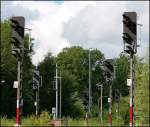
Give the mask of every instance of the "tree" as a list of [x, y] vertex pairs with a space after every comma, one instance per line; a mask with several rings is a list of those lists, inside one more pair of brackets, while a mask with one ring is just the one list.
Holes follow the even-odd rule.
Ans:
[[[10, 22], [8, 21], [3, 21], [5, 22], [1, 22], [1, 81], [4, 80], [6, 81], [1, 85], [1, 104], [2, 102], [1, 109], [1, 113], [9, 116], [13, 116], [15, 115], [16, 103], [16, 89], [13, 88], [13, 82], [17, 80], [17, 61], [15, 57], [11, 55], [11, 45], [10, 41], [11, 37], [11, 31]], [[31, 84], [32, 83], [28, 81], [31, 80], [32, 71], [31, 73], [32, 67], [30, 56], [27, 55], [29, 54], [25, 54], [24, 56], [23, 69], [23, 98], [25, 99], [24, 102], [24, 106], [26, 106], [28, 107], [23, 109], [23, 113], [27, 114], [25, 113], [32, 111], [29, 109], [33, 106], [29, 105], [31, 104], [32, 96], [32, 95], [28, 93], [32, 93], [31, 88], [30, 90]], [[28, 35], [25, 35], [25, 39], [24, 44], [25, 42], [25, 48], [28, 48], [26, 47], [28, 44]], [[30, 97], [30, 101], [29, 99]], [[27, 106], [28, 105], [30, 106]]]
[[6, 81], [1, 85], [1, 104], [2, 102], [1, 108], [2, 114], [8, 114], [10, 117], [13, 114], [15, 114], [15, 108], [16, 100], [15, 102], [16, 97], [15, 93], [15, 89], [13, 89], [13, 81], [17, 79], [16, 78], [17, 72], [16, 74], [17, 63], [15, 59], [11, 54], [11, 50], [10, 41], [11, 31], [10, 26], [8, 21], [5, 21], [1, 23], [1, 82], [2, 80]]
[[[74, 91], [77, 91], [79, 97], [81, 98], [82, 96], [82, 92], [86, 89], [88, 88], [89, 72], [89, 50], [85, 49], [81, 48], [83, 47], [74, 46], [69, 48], [64, 48], [62, 52], [59, 53], [57, 58], [57, 62], [62, 70], [66, 70], [71, 74], [75, 75], [76, 79], [76, 81], [75, 79], [76, 84], [74, 88]], [[101, 82], [103, 83], [104, 81], [103, 72], [100, 65], [98, 64], [96, 65], [97, 62], [103, 60], [104, 60], [104, 56], [99, 50], [95, 49], [90, 51], [91, 55], [92, 74], [92, 89], [93, 103], [97, 104], [97, 99], [99, 95], [99, 93], [96, 89], [96, 83]]]
[[119, 90], [121, 93], [121, 95], [126, 96], [129, 94], [129, 90], [127, 84], [127, 79], [130, 73], [129, 72], [129, 61], [127, 56], [123, 54], [120, 54], [120, 58], [116, 59], [115, 65], [116, 67], [116, 78], [113, 83], [113, 88], [115, 89], [119, 89]]
[[55, 107], [55, 92], [53, 86], [55, 84], [53, 84], [55, 73], [55, 58], [50, 54], [52, 53], [48, 53], [46, 57], [44, 59], [38, 66], [40, 73], [40, 74], [42, 77], [42, 81], [43, 83], [41, 88], [40, 89], [40, 110], [44, 110], [46, 109], [50, 111], [52, 110], [52, 107]]

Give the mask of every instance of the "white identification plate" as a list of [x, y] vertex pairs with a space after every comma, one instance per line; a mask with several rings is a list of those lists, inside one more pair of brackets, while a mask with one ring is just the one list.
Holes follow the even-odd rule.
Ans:
[[18, 88], [18, 81], [14, 81], [13, 88]]
[[52, 112], [54, 115], [56, 111], [55, 107], [52, 107]]
[[34, 106], [38, 105], [37, 104], [37, 102], [34, 102]]
[[111, 102], [111, 98], [108, 98], [108, 102]]
[[131, 86], [132, 82], [132, 80], [131, 79], [127, 79], [127, 86]]

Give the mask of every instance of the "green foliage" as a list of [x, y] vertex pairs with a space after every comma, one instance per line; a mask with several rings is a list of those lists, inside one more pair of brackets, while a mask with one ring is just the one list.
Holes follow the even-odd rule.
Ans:
[[[129, 125], [129, 97], [121, 97], [121, 100], [119, 104], [119, 114], [119, 119], [121, 119], [123, 123], [123, 125]], [[114, 116], [117, 116], [118, 115], [117, 112], [116, 114], [114, 110]]]
[[[74, 75], [75, 77], [75, 84], [76, 84], [73, 90], [73, 91], [77, 91], [77, 94], [78, 92], [80, 98], [83, 96], [81, 95], [84, 90], [88, 88], [89, 66], [89, 50], [84, 49], [81, 47], [74, 46], [69, 48], [64, 48], [62, 52], [59, 53], [57, 58], [57, 62], [59, 65], [59, 67], [62, 71], [67, 70], [69, 73]], [[100, 66], [99, 65], [95, 66], [96, 61], [100, 61], [100, 60], [104, 59], [104, 57], [102, 53], [98, 50], [97, 49], [95, 50], [91, 50], [91, 62], [92, 68], [96, 68], [93, 70], [92, 71], [92, 91], [95, 91], [93, 92], [92, 93], [93, 99], [93, 103], [97, 103], [98, 91], [96, 91], [96, 87], [95, 84], [101, 81], [104, 81], [104, 79], [102, 75], [102, 71]]]
[[[1, 86], [1, 104], [2, 102], [1, 109], [1, 114], [6, 114], [9, 116], [13, 116], [15, 115], [16, 101], [16, 89], [13, 88], [13, 82], [17, 80], [17, 61], [15, 57], [11, 54], [11, 29], [9, 21], [3, 21], [5, 22], [1, 22], [1, 80], [5, 80], [5, 81]], [[25, 104], [27, 108], [23, 110], [25, 115], [26, 114], [29, 112], [31, 113], [33, 103], [32, 105], [32, 101], [33, 101], [31, 85], [32, 65], [30, 57], [28, 54], [25, 54], [24, 56], [23, 69], [23, 90], [24, 104]], [[25, 36], [25, 42], [24, 40], [25, 48], [28, 48], [26, 47], [28, 44], [28, 36]]]
[[74, 108], [71, 109], [75, 111], [73, 111], [75, 117], [78, 116], [77, 118], [81, 118], [81, 117], [85, 116], [84, 107], [84, 106], [81, 99], [78, 97], [77, 96], [76, 101], [74, 104]]
[[92, 107], [91, 113], [92, 111], [92, 117], [98, 117], [99, 114], [97, 114], [101, 111], [98, 110], [98, 108], [97, 104], [94, 104]]
[[126, 83], [127, 81], [127, 80], [129, 73], [129, 66], [128, 57], [125, 55], [121, 54], [119, 59], [117, 59], [115, 63], [116, 69], [116, 79], [114, 81], [113, 85], [113, 89], [119, 89], [119, 92], [120, 90], [122, 96], [127, 96], [129, 94], [129, 90]]
[[53, 88], [53, 84], [55, 73], [55, 59], [50, 53], [45, 57], [44, 61], [41, 62], [38, 67], [40, 72], [40, 75], [42, 75], [42, 87], [40, 87], [40, 98], [39, 96], [40, 100], [39, 104], [40, 106], [40, 111], [47, 109], [49, 111], [51, 111], [53, 106], [54, 108], [55, 106], [55, 92]]
[[136, 76], [135, 83], [135, 108], [134, 108], [136, 116], [137, 116], [136, 120], [136, 124], [137, 123], [142, 126], [145, 125], [149, 125], [149, 111], [150, 113], [149, 108], [149, 66], [148, 61], [146, 61], [144, 62], [139, 59], [137, 59], [136, 67], [136, 71], [135, 76]]
[[[15, 101], [14, 101], [16, 97], [15, 94], [15, 90], [13, 90], [13, 81], [16, 80], [16, 76], [15, 78], [16, 72], [16, 63], [15, 59], [11, 54], [10, 56], [11, 51], [10, 40], [11, 31], [10, 29], [9, 22], [5, 21], [2, 23], [1, 24], [1, 56], [1, 80], [5, 80], [5, 81], [1, 86], [1, 102], [3, 105], [1, 106], [1, 110], [3, 114], [14, 114], [14, 110], [13, 110], [15, 107]], [[9, 104], [10, 102], [12, 106], [10, 108]]]
[[[71, 74], [66, 70], [65, 69], [62, 73], [62, 112], [65, 116], [69, 116], [74, 117], [75, 115], [75, 112], [79, 112], [81, 110], [77, 107], [75, 106], [78, 104], [75, 104], [77, 100], [78, 95], [76, 94], [74, 90], [76, 85], [76, 77], [72, 74]], [[74, 112], [71, 115], [70, 111]], [[79, 114], [81, 113], [77, 114], [76, 115], [81, 115]]]

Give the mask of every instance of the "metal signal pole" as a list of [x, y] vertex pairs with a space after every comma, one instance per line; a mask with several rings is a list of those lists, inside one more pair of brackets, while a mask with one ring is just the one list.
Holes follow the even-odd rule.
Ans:
[[21, 66], [21, 62], [22, 61], [18, 60], [18, 74], [17, 78], [18, 82], [17, 93], [17, 99], [16, 112], [16, 125], [14, 126], [19, 126], [20, 124], [20, 99], [21, 101], [20, 94], [20, 85], [21, 87], [20, 82], [20, 74]]
[[21, 99], [20, 106], [20, 125], [22, 121], [21, 122], [22, 112], [23, 104], [22, 91], [23, 75], [23, 66], [24, 52], [24, 44], [22, 48], [22, 54], [21, 61], [20, 65], [21, 63], [20, 70], [20, 99], [21, 97], [20, 101]]
[[130, 126], [133, 126], [133, 54], [131, 54], [130, 57], [130, 77], [131, 81], [130, 92]]
[[109, 103], [109, 126], [112, 126], [112, 84], [109, 84], [109, 100], [110, 98]]
[[109, 87], [109, 100], [110, 98], [109, 103], [109, 126], [112, 126], [112, 83], [113, 82], [116, 77], [116, 68], [117, 67], [113, 66], [113, 72], [114, 70], [112, 77], [112, 81], [111, 79], [112, 82], [111, 83], [110, 81]]
[[23, 67], [22, 65], [23, 61], [24, 47], [23, 45], [22, 49], [20, 49], [22, 53], [20, 59], [18, 56], [18, 72], [17, 77], [18, 83], [17, 94], [17, 98], [16, 113], [16, 122], [15, 126], [17, 126], [21, 125], [21, 121], [22, 111], [23, 104], [22, 93], [22, 81]]
[[38, 90], [36, 90], [36, 105], [35, 103], [36, 109], [36, 117], [38, 113], [38, 105], [37, 107], [38, 103]]
[[41, 84], [40, 87], [42, 87], [42, 76], [40, 76], [41, 81], [40, 84]]
[[103, 94], [103, 84], [101, 84], [101, 123], [103, 122], [102, 113], [103, 115], [102, 110], [102, 106]]
[[56, 64], [56, 121], [58, 117], [58, 76], [57, 63]]
[[103, 122], [102, 113], [103, 115], [102, 110], [102, 106], [103, 94], [103, 84], [96, 84], [96, 85], [98, 88], [98, 90], [100, 86], [101, 88], [101, 95], [98, 99], [98, 110], [99, 108], [99, 102], [100, 104], [99, 100], [101, 100], [101, 106], [99, 115], [101, 120], [101, 124]]
[[91, 113], [91, 58], [90, 49], [89, 52], [89, 101], [88, 108], [88, 112]]
[[60, 91], [59, 95], [60, 93], [60, 98], [59, 111], [59, 117], [61, 120], [61, 111], [62, 107], [61, 109], [62, 105], [61, 101], [62, 95], [61, 94], [62, 90], [62, 86], [61, 85], [62, 85], [61, 80], [62, 80], [61, 73], [60, 71], [60, 78], [59, 76], [60, 80], [60, 90], [59, 93]]
[[36, 91], [36, 117], [38, 115], [39, 105], [39, 87], [41, 86], [38, 86], [38, 89]]

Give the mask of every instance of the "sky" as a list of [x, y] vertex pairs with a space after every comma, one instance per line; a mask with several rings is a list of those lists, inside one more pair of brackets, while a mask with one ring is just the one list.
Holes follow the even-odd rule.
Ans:
[[[38, 65], [50, 51], [55, 57], [60, 52], [61, 52], [63, 48], [73, 46], [81, 46], [86, 49], [91, 48], [100, 50], [105, 56], [105, 58], [117, 58], [123, 50], [123, 42], [122, 37], [123, 27], [122, 18], [122, 14], [127, 11], [135, 11], [137, 14], [137, 23], [142, 25], [142, 27], [137, 26], [137, 33], [138, 43], [140, 46], [137, 51], [137, 55], [143, 57], [148, 55], [149, 43], [149, 1], [1, 1], [1, 21], [6, 20], [13, 16], [24, 16], [26, 21], [25, 20], [26, 28], [32, 29], [31, 35], [35, 40], [33, 41], [35, 53], [32, 57], [32, 61], [34, 65]], [[28, 33], [28, 31], [25, 32]]]

